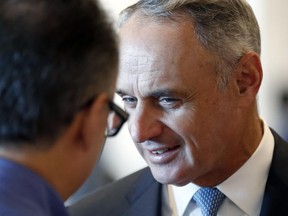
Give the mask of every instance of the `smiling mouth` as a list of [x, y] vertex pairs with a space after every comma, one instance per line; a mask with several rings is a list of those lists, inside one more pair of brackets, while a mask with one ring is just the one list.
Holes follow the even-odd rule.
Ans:
[[159, 155], [160, 155], [164, 153], [175, 149], [179, 147], [180, 146], [176, 146], [176, 147], [169, 148], [165, 148], [157, 150], [150, 151], [152, 152], [152, 154]]

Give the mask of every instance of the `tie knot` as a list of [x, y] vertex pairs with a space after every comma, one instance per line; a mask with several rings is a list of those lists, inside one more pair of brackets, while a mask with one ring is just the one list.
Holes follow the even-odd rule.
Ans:
[[225, 198], [225, 195], [220, 191], [216, 188], [210, 188], [206, 187], [208, 188], [201, 188], [194, 194], [193, 199], [201, 209], [203, 216], [216, 216], [219, 209], [221, 205]]

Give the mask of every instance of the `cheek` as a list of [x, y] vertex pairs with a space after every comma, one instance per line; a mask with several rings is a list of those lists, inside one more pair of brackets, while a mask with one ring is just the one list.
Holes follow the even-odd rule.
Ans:
[[190, 163], [195, 163], [195, 159], [197, 162], [197, 158], [205, 157], [205, 155], [213, 149], [213, 142], [215, 138], [215, 131], [213, 132], [215, 129], [215, 123], [210, 123], [214, 120], [206, 113], [202, 111], [196, 112], [199, 110], [193, 110], [191, 109], [183, 111], [181, 115], [180, 114], [176, 115], [167, 122], [168, 127], [170, 127], [174, 134], [173, 136], [177, 138], [181, 142], [183, 143], [183, 151], [185, 155], [190, 161]]
[[91, 126], [90, 136], [91, 135], [89, 140], [88, 141], [88, 142], [92, 142], [91, 144], [93, 147], [93, 149], [91, 153], [91, 157], [94, 157], [96, 160], [99, 157], [102, 151], [105, 142], [106, 136], [105, 138], [105, 133], [107, 125], [107, 121], [108, 113], [105, 108], [103, 111], [104, 112], [99, 112], [98, 116], [97, 114], [97, 119], [94, 120], [93, 123], [94, 124], [92, 128]]
[[165, 116], [164, 124], [169, 128], [176, 134], [184, 140], [192, 138], [195, 131], [195, 123], [197, 129], [197, 124], [195, 116], [195, 112], [192, 108], [190, 109], [184, 109], [176, 111], [171, 115], [169, 115]]

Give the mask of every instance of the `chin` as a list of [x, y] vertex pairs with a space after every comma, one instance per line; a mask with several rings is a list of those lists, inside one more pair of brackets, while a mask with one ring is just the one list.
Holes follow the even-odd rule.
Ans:
[[157, 181], [162, 184], [169, 184], [178, 185], [180, 186], [178, 182], [180, 180], [174, 177], [177, 177], [175, 176], [171, 176], [171, 172], [170, 174], [169, 171], [163, 172], [162, 173], [156, 170], [157, 171], [153, 171], [153, 168], [152, 170], [152, 174], [153, 176], [156, 180]]
[[153, 176], [156, 180], [157, 181], [162, 184], [171, 184], [177, 186], [183, 186], [191, 182], [188, 178], [187, 180], [187, 175], [181, 176], [181, 173], [175, 172], [174, 172], [171, 170], [166, 170], [160, 169], [162, 170], [155, 168], [151, 168], [152, 174]]

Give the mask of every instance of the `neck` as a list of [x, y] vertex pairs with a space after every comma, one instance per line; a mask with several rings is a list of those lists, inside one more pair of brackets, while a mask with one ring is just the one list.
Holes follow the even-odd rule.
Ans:
[[49, 183], [60, 196], [64, 201], [74, 192], [73, 187], [73, 181], [67, 181], [67, 172], [64, 165], [63, 161], [58, 160], [64, 157], [56, 157], [52, 148], [48, 150], [37, 150], [27, 149], [23, 150], [21, 147], [21, 150], [16, 148], [2, 148], [0, 151], [0, 157], [2, 157], [22, 165], [28, 168], [40, 176]]

